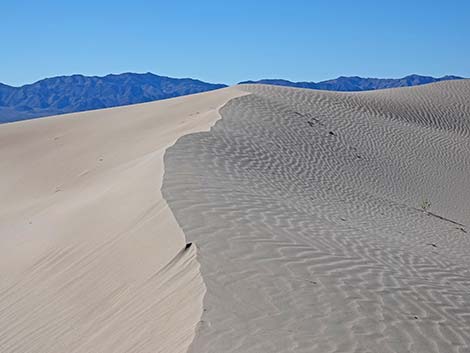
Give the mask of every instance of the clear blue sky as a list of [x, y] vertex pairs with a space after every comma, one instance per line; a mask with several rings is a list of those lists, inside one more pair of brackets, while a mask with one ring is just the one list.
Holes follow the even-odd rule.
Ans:
[[250, 0], [166, 1], [152, 0], [111, 1], [99, 0], [28, 0], [0, 0], [0, 82], [12, 85], [19, 85], [47, 77], [77, 73], [92, 75], [127, 72], [150, 72], [176, 77], [192, 77], [213, 82], [234, 83], [245, 79], [276, 78], [317, 81], [344, 75], [355, 75], [371, 77], [399, 77], [412, 73], [438, 76], [452, 74], [470, 77], [470, 0], [410, 0], [406, 1], [386, 0], [317, 1], [313, 0]]

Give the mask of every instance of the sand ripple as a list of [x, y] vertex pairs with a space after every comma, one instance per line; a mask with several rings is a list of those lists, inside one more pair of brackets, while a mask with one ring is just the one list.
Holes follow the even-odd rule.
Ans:
[[[223, 118], [210, 131], [184, 136], [166, 152], [163, 194], [187, 237], [198, 245], [198, 259], [207, 289], [203, 316], [190, 352], [470, 352], [470, 238], [466, 224], [470, 224], [470, 189], [467, 184], [470, 173], [470, 81], [463, 80], [409, 88], [360, 93], [335, 93], [256, 85], [242, 87], [253, 94], [231, 100], [221, 111]], [[424, 213], [418, 207], [425, 198], [432, 202], [431, 211], [442, 218]]]

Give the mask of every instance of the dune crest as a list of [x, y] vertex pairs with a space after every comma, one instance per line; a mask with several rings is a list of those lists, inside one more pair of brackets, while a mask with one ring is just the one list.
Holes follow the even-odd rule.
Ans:
[[218, 108], [234, 97], [245, 94], [236, 87], [211, 92], [156, 102], [2, 125], [0, 129], [0, 284], [0, 349], [2, 353], [19, 352], [56, 353], [71, 352], [185, 352], [194, 336], [194, 329], [202, 314], [202, 300], [205, 290], [196, 259], [196, 246], [186, 247], [185, 238], [161, 194], [160, 188], [164, 172], [163, 159], [164, 150], [184, 134], [208, 129], [219, 117]]

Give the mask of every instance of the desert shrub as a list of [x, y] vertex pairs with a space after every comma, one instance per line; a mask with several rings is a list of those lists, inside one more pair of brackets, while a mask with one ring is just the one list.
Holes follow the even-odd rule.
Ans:
[[424, 199], [421, 203], [420, 205], [421, 209], [425, 212], [427, 212], [431, 206], [431, 202], [428, 199]]

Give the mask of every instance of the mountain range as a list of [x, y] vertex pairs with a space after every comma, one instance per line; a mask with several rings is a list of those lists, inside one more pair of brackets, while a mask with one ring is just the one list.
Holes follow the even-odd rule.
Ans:
[[112, 74], [102, 77], [77, 75], [56, 77], [44, 79], [32, 84], [16, 87], [0, 84], [0, 123], [22, 120], [45, 116], [90, 110], [152, 101], [213, 90], [226, 87], [226, 85], [208, 83], [188, 78], [180, 79], [161, 76], [150, 73], [143, 74], [125, 73], [117, 75]]
[[448, 80], [462, 79], [463, 77], [449, 75], [438, 78], [436, 78], [429, 76], [422, 76], [414, 74], [397, 79], [364, 78], [356, 76], [349, 77], [341, 76], [335, 79], [318, 82], [294, 82], [278, 79], [264, 79], [256, 81], [245, 81], [240, 83], [247, 84], [254, 84], [252, 83], [275, 85], [311, 89], [337, 91], [361, 91], [382, 89], [402, 87], [419, 85], [431, 83]]
[[[225, 84], [215, 84], [189, 78], [178, 79], [152, 74], [124, 73], [116, 75], [112, 74], [103, 77], [76, 75], [47, 78], [34, 83], [18, 87], [13, 87], [0, 83], [0, 123], [12, 122], [46, 116], [90, 110], [146, 102], [202, 92], [227, 87]], [[294, 82], [278, 79], [268, 79], [239, 82], [243, 84], [257, 83], [312, 89], [342, 91], [360, 91], [371, 90], [418, 85], [446, 80], [463, 79], [457, 76], [446, 76], [438, 78], [416, 75], [410, 75], [402, 78], [396, 79], [362, 78], [357, 76], [349, 77], [342, 76], [336, 79], [318, 82]]]

